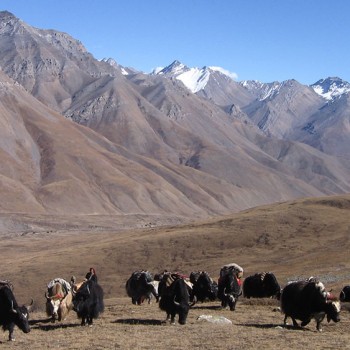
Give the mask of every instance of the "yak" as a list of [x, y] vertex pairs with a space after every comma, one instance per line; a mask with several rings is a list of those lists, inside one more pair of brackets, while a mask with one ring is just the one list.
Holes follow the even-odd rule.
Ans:
[[190, 302], [190, 296], [189, 287], [183, 278], [177, 277], [171, 274], [164, 274], [159, 284], [159, 298], [160, 296], [159, 305], [160, 309], [167, 313], [167, 319], [173, 324], [175, 324], [175, 317], [177, 313], [179, 316], [179, 323], [182, 325], [186, 324], [187, 317], [190, 309], [195, 303], [196, 301]]
[[191, 279], [191, 276], [193, 276], [196, 274], [193, 272], [191, 273], [190, 277], [190, 281], [193, 283], [192, 293], [195, 298], [199, 301], [203, 302], [206, 300], [212, 301], [216, 300], [218, 292], [218, 287], [217, 283], [210, 278], [209, 274], [205, 271], [200, 271], [196, 277]]
[[130, 277], [127, 281], [125, 286], [127, 294], [132, 300], [133, 304], [141, 305], [146, 298], [150, 304], [152, 296], [153, 295], [158, 302], [158, 293], [156, 283], [157, 285], [158, 281], [154, 281], [152, 276], [150, 272], [142, 270], [143, 271], [134, 271]]
[[93, 325], [93, 319], [97, 319], [104, 310], [104, 293], [102, 287], [98, 283], [93, 280], [86, 280], [81, 286], [73, 295], [73, 310], [77, 312], [77, 316], [82, 320], [81, 325], [83, 326], [87, 324], [91, 326]]
[[61, 278], [57, 278], [48, 283], [47, 292], [45, 292], [46, 304], [46, 311], [47, 315], [51, 317], [52, 322], [64, 320], [70, 311], [73, 307], [72, 300], [72, 288], [70, 284], [65, 280]]
[[286, 285], [283, 290], [281, 296], [281, 311], [285, 314], [284, 323], [285, 324], [288, 317], [292, 318], [294, 328], [299, 326], [296, 320], [301, 320], [301, 326], [304, 327], [314, 318], [316, 322], [316, 327], [318, 331], [322, 331], [322, 327], [321, 323], [326, 316], [329, 323], [332, 319], [335, 323], [340, 321], [340, 302], [337, 300], [328, 300], [327, 297], [329, 294], [325, 289], [323, 283], [314, 279], [310, 279], [305, 281], [295, 281]]
[[241, 288], [239, 279], [233, 273], [229, 273], [219, 278], [218, 285], [218, 297], [221, 301], [221, 306], [224, 308], [229, 307], [231, 311], [234, 311], [239, 297], [242, 293], [242, 288]]
[[274, 274], [270, 272], [264, 272], [262, 273], [257, 273], [253, 275], [249, 276], [244, 279], [243, 286], [243, 296], [246, 298], [260, 298], [275, 297], [278, 299], [280, 298], [281, 288]]
[[0, 324], [5, 332], [7, 329], [9, 332], [9, 341], [14, 341], [14, 327], [16, 326], [20, 329], [25, 333], [30, 333], [29, 318], [29, 314], [31, 307], [33, 304], [33, 299], [30, 305], [26, 306], [24, 305], [20, 306], [18, 305], [14, 295], [10, 284], [0, 283]]

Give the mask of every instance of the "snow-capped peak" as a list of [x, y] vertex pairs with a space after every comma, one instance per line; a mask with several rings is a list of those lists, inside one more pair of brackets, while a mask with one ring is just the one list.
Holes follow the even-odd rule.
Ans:
[[237, 79], [237, 74], [228, 71], [220, 67], [213, 66], [200, 68], [190, 68], [180, 62], [175, 60], [172, 64], [162, 69], [158, 68], [153, 70], [152, 74], [167, 75], [175, 78], [181, 81], [191, 92], [195, 93], [205, 88], [207, 84], [212, 73], [217, 72], [224, 75], [229, 78], [233, 80]]
[[101, 61], [105, 62], [109, 64], [113, 67], [120, 70], [123, 75], [129, 75], [131, 70], [130, 68], [126, 68], [117, 63], [113, 58], [103, 58]]
[[158, 74], [177, 75], [181, 74], [189, 69], [189, 68], [177, 60], [176, 60], [168, 66], [164, 68], [157, 73]]
[[264, 84], [264, 83], [261, 82], [257, 80], [245, 80], [240, 82], [240, 85], [248, 89], [249, 90], [258, 90], [262, 88]]
[[345, 94], [350, 92], [350, 84], [347, 82], [337, 77], [328, 77], [330, 78], [322, 79], [311, 85], [315, 92], [324, 98], [329, 101], [333, 100]]
[[206, 69], [192, 68], [175, 77], [179, 80], [182, 81], [185, 86], [194, 93], [195, 93], [205, 88], [205, 87], [208, 82], [210, 75], [209, 71]]

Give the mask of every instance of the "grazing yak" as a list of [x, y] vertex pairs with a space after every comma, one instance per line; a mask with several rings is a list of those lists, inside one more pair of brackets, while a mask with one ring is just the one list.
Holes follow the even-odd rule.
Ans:
[[234, 263], [223, 266], [220, 271], [220, 275], [218, 283], [218, 292], [217, 296], [221, 301], [221, 306], [224, 308], [229, 307], [231, 311], [234, 311], [239, 297], [242, 294], [241, 279], [243, 275], [243, 269], [238, 265]]
[[51, 317], [52, 322], [64, 320], [70, 311], [73, 307], [72, 298], [72, 288], [70, 284], [65, 280], [61, 278], [56, 278], [48, 283], [47, 288], [47, 292], [45, 292], [46, 304], [46, 312], [49, 317]]
[[193, 283], [192, 291], [192, 295], [191, 300], [194, 296], [197, 301], [203, 302], [206, 300], [213, 301], [217, 299], [218, 290], [218, 286], [216, 282], [211, 279], [209, 275], [206, 271], [201, 271], [197, 272], [192, 272], [190, 275], [190, 282]]
[[244, 279], [243, 286], [243, 296], [246, 298], [262, 298], [275, 297], [278, 299], [280, 298], [281, 288], [274, 274], [270, 272], [263, 272], [261, 273], [257, 273], [253, 275], [249, 276]]
[[190, 290], [188, 285], [184, 279], [175, 274], [165, 273], [162, 278], [159, 284], [159, 298], [160, 296], [159, 305], [160, 309], [166, 312], [167, 316], [166, 320], [170, 320], [171, 324], [175, 324], [175, 317], [177, 313], [179, 317], [178, 322], [183, 326], [186, 322], [190, 307], [194, 305], [195, 301], [190, 304]]
[[283, 290], [281, 296], [281, 310], [285, 315], [284, 324], [286, 324], [287, 317], [291, 317], [293, 322], [293, 327], [299, 327], [299, 326], [296, 320], [301, 320], [301, 326], [304, 327], [314, 318], [316, 322], [316, 327], [318, 331], [322, 331], [321, 323], [326, 316], [329, 323], [331, 319], [335, 322], [340, 322], [340, 302], [337, 300], [328, 300], [327, 297], [329, 294], [325, 289], [323, 283], [313, 278], [305, 281], [295, 281], [286, 285]]
[[127, 294], [131, 299], [133, 304], [141, 305], [145, 301], [143, 300], [147, 299], [149, 304], [153, 295], [158, 303], [158, 281], [154, 281], [151, 273], [147, 271], [142, 270], [133, 272], [129, 279], [127, 281], [125, 286]]
[[102, 287], [98, 283], [93, 280], [86, 280], [81, 286], [73, 295], [73, 310], [77, 312], [78, 318], [82, 319], [81, 324], [83, 326], [87, 324], [91, 326], [93, 323], [93, 319], [97, 319], [104, 310], [104, 293]]
[[341, 292], [340, 291], [340, 295], [339, 298], [341, 302], [350, 302], [350, 286], [348, 285], [346, 286], [344, 286]]
[[5, 332], [7, 329], [9, 332], [9, 341], [14, 341], [14, 329], [15, 325], [19, 328], [25, 333], [30, 332], [29, 319], [29, 315], [30, 309], [33, 303], [33, 299], [29, 306], [20, 306], [18, 305], [14, 295], [12, 285], [6, 281], [0, 281], [0, 324]]
[[228, 274], [219, 278], [218, 287], [218, 297], [221, 301], [221, 306], [224, 308], [229, 307], [231, 311], [234, 311], [239, 297], [242, 293], [242, 289], [236, 276], [232, 274]]

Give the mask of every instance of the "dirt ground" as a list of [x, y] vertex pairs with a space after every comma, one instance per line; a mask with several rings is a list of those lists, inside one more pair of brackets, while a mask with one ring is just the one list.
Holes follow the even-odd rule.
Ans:
[[[235, 312], [220, 309], [219, 302], [198, 303], [190, 311], [186, 325], [164, 323], [165, 313], [161, 311], [156, 303], [144, 304], [140, 306], [132, 305], [131, 300], [127, 298], [106, 299], [106, 309], [100, 318], [95, 321], [92, 327], [87, 326], [82, 327], [74, 312], [70, 313], [64, 322], [52, 324], [43, 312], [34, 312], [31, 316], [31, 332], [27, 335], [16, 329], [16, 342], [7, 342], [7, 334], [2, 334], [2, 341], [0, 345], [2, 349], [85, 349], [168, 349], [276, 349], [350, 349], [350, 314], [348, 310], [343, 310], [341, 314], [341, 320], [338, 324], [324, 322], [322, 332], [317, 332], [314, 320], [304, 329], [296, 329], [289, 325], [283, 326], [283, 316], [280, 312], [276, 311], [277, 301], [269, 300], [256, 300], [239, 299]], [[224, 317], [232, 322], [232, 324], [217, 324], [197, 319], [203, 315], [208, 315]]]

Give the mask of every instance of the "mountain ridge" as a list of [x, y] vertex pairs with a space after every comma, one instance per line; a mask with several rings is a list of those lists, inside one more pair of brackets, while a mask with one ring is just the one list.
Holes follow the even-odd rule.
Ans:
[[[237, 82], [226, 75], [228, 82], [221, 80], [219, 76], [212, 80], [212, 74], [206, 78], [206, 85], [195, 93], [199, 96], [210, 101], [229, 114], [233, 113], [240, 119], [248, 124], [254, 125], [262, 131], [265, 135], [287, 140], [305, 143], [317, 148], [321, 151], [335, 156], [339, 153], [344, 160], [345, 154], [342, 150], [349, 147], [348, 139], [350, 132], [348, 125], [348, 114], [350, 110], [346, 101], [349, 99], [350, 84], [338, 77], [330, 77], [319, 81], [309, 86], [301, 84], [294, 79], [290, 79], [282, 82], [263, 83], [258, 81], [245, 81]], [[192, 69], [175, 60], [176, 66], [186, 67], [187, 72]], [[341, 135], [335, 143], [334, 140], [337, 134]], [[330, 122], [334, 113], [334, 123]], [[168, 77], [172, 78], [172, 74], [166, 73]], [[165, 68], [168, 72], [172, 70]]]
[[[237, 82], [248, 90], [259, 94], [260, 101], [261, 100], [265, 99], [277, 92], [279, 88], [289, 81], [293, 81], [293, 78], [280, 82], [276, 81], [272, 82], [262, 82], [255, 80], [249, 80], [237, 81], [237, 75], [228, 71], [222, 67], [212, 66], [205, 66], [201, 68], [193, 67], [189, 67], [178, 60], [174, 60], [172, 63], [165, 67], [159, 67], [153, 70], [150, 74], [153, 75], [163, 75], [176, 78], [184, 83], [184, 84], [191, 92], [196, 93], [205, 88], [206, 84], [209, 79], [210, 71], [214, 72], [218, 72], [230, 79]], [[350, 91], [350, 84], [346, 81], [338, 77], [328, 77], [320, 79], [316, 82], [307, 86], [311, 87], [316, 93], [328, 101], [346, 94]], [[182, 76], [188, 73], [191, 73], [192, 79], [187, 79]]]
[[[4, 163], [0, 173], [1, 186], [6, 189], [3, 211], [30, 211], [29, 201], [37, 213], [52, 212], [91, 215], [168, 215], [181, 218], [196, 218], [224, 214], [263, 204], [306, 196], [317, 196], [350, 192], [349, 162], [338, 159], [336, 152], [329, 154], [308, 145], [283, 138], [291, 126], [283, 120], [279, 122], [285, 131], [280, 138], [274, 137], [275, 130], [271, 128], [270, 135], [257, 123], [248, 107], [262, 102], [273, 112], [280, 93], [260, 101], [257, 92], [253, 93], [218, 70], [210, 69], [210, 78], [204, 90], [192, 94], [181, 81], [164, 74], [146, 74], [122, 67], [116, 61], [108, 60], [99, 61], [83, 49], [82, 44], [68, 35], [52, 30], [35, 30], [12, 16], [2, 14], [0, 24], [0, 46], [7, 49], [0, 52], [0, 83], [11, 88], [2, 90], [1, 104], [4, 142], [0, 144], [0, 155]], [[292, 80], [279, 88], [285, 90], [286, 109], [297, 106], [301, 95], [311, 105], [297, 108], [304, 111], [309, 109], [314, 116], [323, 100], [311, 89]], [[23, 166], [19, 166], [15, 155], [9, 153], [12, 144], [27, 145], [32, 150], [29, 154], [22, 146]], [[16, 186], [11, 188], [11, 174], [7, 169], [17, 169]], [[14, 30], [15, 24], [30, 28], [18, 32]], [[11, 122], [19, 130], [14, 133], [10, 126]], [[281, 118], [276, 111], [274, 119]], [[345, 114], [346, 107], [339, 118]]]

